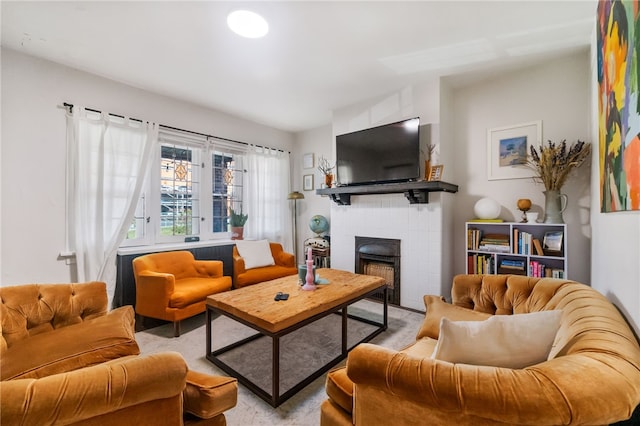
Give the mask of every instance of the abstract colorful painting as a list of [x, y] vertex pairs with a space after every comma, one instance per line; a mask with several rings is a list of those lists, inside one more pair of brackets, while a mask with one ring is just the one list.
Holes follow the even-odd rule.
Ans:
[[640, 68], [638, 64], [640, 43], [639, 1], [599, 0], [597, 28], [597, 55], [599, 121], [600, 204], [602, 212], [633, 210], [640, 210], [640, 101], [639, 92]]

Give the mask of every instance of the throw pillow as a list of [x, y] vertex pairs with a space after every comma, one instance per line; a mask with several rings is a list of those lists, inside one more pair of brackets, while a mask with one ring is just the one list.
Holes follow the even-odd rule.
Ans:
[[562, 314], [562, 310], [553, 310], [526, 314], [500, 315], [493, 316], [485, 321], [452, 321], [443, 316], [441, 321], [440, 336], [433, 353], [432, 358], [448, 362], [519, 369], [546, 361], [559, 327]]
[[241, 240], [236, 240], [236, 245], [239, 255], [244, 259], [245, 269], [250, 269], [259, 267], [275, 265], [275, 263], [270, 248], [268, 240], [249, 241]]
[[424, 337], [429, 337], [434, 339], [438, 339], [440, 330], [440, 324], [441, 318], [445, 317], [454, 321], [483, 321], [493, 316], [489, 314], [475, 311], [447, 303], [441, 296], [426, 295], [423, 299], [425, 304], [426, 312], [425, 318], [416, 338], [418, 340]]

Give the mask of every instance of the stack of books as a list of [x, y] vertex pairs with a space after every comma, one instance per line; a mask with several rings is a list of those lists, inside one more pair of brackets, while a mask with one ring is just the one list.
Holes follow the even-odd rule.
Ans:
[[482, 251], [494, 252], [503, 253], [507, 253], [511, 252], [510, 242], [509, 239], [509, 235], [501, 234], [485, 234], [479, 243], [478, 249]]
[[500, 260], [498, 272], [501, 274], [527, 275], [526, 265], [526, 261], [523, 259], [505, 259]]

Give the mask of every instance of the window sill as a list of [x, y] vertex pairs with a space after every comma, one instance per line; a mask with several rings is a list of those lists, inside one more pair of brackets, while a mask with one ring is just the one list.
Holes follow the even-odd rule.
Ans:
[[119, 255], [124, 255], [139, 254], [152, 253], [166, 251], [183, 250], [191, 248], [216, 246], [229, 245], [234, 244], [234, 241], [230, 239], [213, 239], [211, 240], [203, 240], [195, 242], [183, 242], [167, 243], [144, 246], [135, 246], [119, 248], [116, 253]]

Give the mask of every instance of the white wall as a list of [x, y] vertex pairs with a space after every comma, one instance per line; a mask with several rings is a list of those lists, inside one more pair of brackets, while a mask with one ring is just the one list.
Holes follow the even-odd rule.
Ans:
[[[558, 142], [565, 138], [569, 144], [578, 139], [597, 144], [590, 131], [589, 84], [589, 52], [585, 51], [553, 60], [538, 66], [506, 74], [453, 91], [454, 144], [456, 148], [455, 166], [455, 177], [452, 182], [460, 185], [460, 192], [455, 196], [454, 233], [454, 252], [458, 254], [454, 259], [454, 273], [465, 273], [465, 260], [463, 255], [466, 242], [464, 222], [474, 217], [473, 208], [476, 201], [483, 197], [491, 197], [502, 205], [501, 218], [510, 221], [519, 221], [522, 213], [515, 207], [518, 198], [530, 198], [534, 205], [533, 211], [544, 212], [543, 185], [536, 183], [531, 179], [487, 180], [487, 131], [491, 128], [542, 120], [542, 139]], [[568, 227], [568, 278], [589, 284], [591, 280], [590, 168], [584, 164], [561, 190], [568, 195], [569, 205], [563, 215]]]
[[131, 87], [93, 75], [2, 48], [2, 127], [1, 190], [2, 206], [1, 243], [2, 285], [41, 282], [68, 282], [74, 279], [73, 268], [57, 257], [65, 246], [65, 113], [57, 107], [66, 102], [151, 121], [170, 126], [245, 142], [292, 150], [294, 143], [294, 134], [251, 122], [216, 111]]
[[[325, 126], [302, 132], [296, 134], [295, 150], [292, 154], [293, 165], [292, 170], [293, 189], [302, 192], [306, 198], [297, 202], [298, 217], [297, 221], [298, 227], [298, 260], [304, 258], [303, 244], [306, 239], [315, 236], [309, 226], [310, 219], [315, 215], [322, 215], [329, 221], [330, 227], [329, 234], [331, 234], [330, 199], [316, 194], [315, 189], [319, 189], [324, 181], [324, 177], [321, 172], [317, 170], [318, 160], [321, 155], [330, 160], [331, 164], [334, 164], [333, 143], [332, 129], [330, 123]], [[303, 191], [303, 175], [314, 174], [314, 191]], [[303, 155], [311, 152], [314, 156], [314, 167], [310, 169], [303, 169]]]
[[592, 45], [591, 61], [590, 65], [591, 75], [590, 84], [591, 139], [595, 142], [591, 166], [592, 173], [591, 180], [592, 193], [591, 206], [591, 220], [593, 231], [591, 250], [592, 260], [592, 286], [604, 295], [619, 308], [635, 330], [636, 334], [640, 333], [640, 211], [601, 213], [599, 192], [600, 184], [598, 130], [598, 88], [597, 84], [596, 59], [597, 47], [594, 34]]

